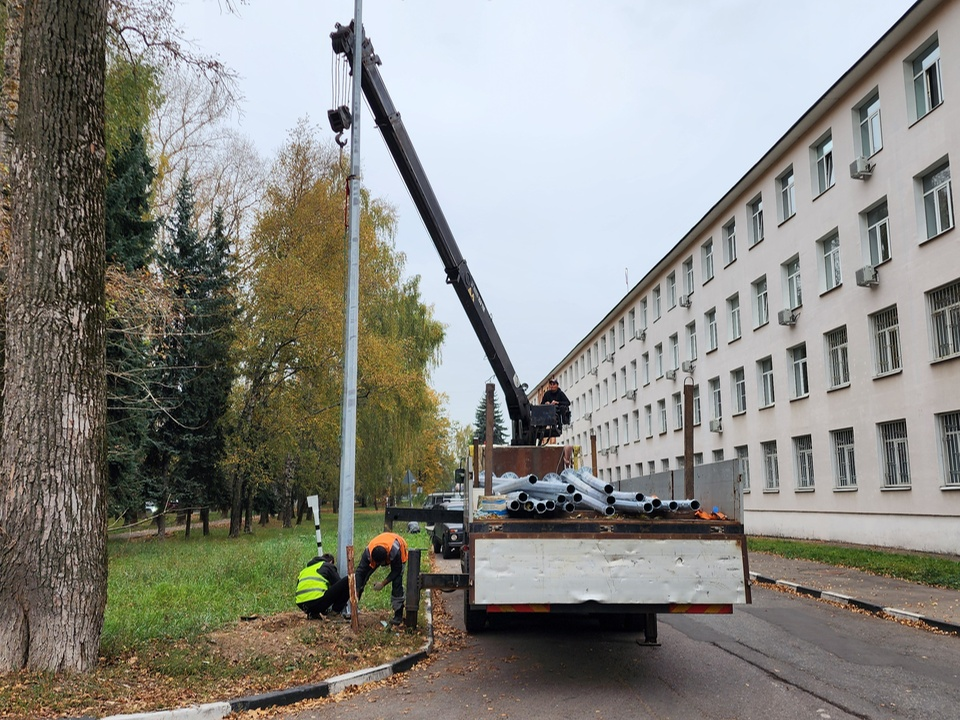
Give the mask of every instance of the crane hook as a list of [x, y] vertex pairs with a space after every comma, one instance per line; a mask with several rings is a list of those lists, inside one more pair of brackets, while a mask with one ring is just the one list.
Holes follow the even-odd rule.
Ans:
[[341, 148], [345, 147], [348, 141], [342, 137], [345, 132], [341, 131], [335, 135], [335, 141]]

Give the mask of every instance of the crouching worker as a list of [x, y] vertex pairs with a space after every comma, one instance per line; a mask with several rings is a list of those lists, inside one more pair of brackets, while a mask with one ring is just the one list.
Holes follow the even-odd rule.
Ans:
[[378, 567], [389, 566], [389, 571], [386, 577], [373, 585], [375, 590], [382, 590], [388, 583], [392, 583], [391, 598], [391, 606], [394, 611], [394, 616], [390, 622], [394, 625], [402, 624], [404, 607], [403, 569], [408, 557], [408, 548], [405, 540], [400, 536], [391, 532], [384, 532], [372, 539], [363, 551], [355, 574], [357, 598], [359, 599], [369, 578]]
[[296, 592], [296, 604], [307, 614], [309, 619], [319, 619], [325, 614], [342, 612], [349, 598], [349, 587], [348, 578], [340, 576], [333, 556], [328, 554], [313, 558], [299, 574]]

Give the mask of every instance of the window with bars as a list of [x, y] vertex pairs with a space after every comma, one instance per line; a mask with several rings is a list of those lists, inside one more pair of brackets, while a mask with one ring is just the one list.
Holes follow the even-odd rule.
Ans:
[[775, 397], [773, 367], [772, 358], [768, 357], [757, 361], [760, 395], [759, 393], [760, 408], [772, 406], [775, 402]]
[[817, 174], [818, 193], [823, 193], [835, 184], [835, 179], [832, 146], [832, 134], [828, 134], [826, 138], [816, 145], [815, 150]]
[[743, 367], [735, 369], [731, 373], [732, 390], [734, 402], [734, 413], [738, 414], [746, 411], [746, 395], [745, 372]]
[[943, 99], [940, 69], [940, 54], [939, 43], [936, 41], [914, 58], [912, 65], [915, 107], [917, 119], [922, 117], [941, 104]]
[[722, 462], [724, 459], [724, 449], [716, 449], [712, 451], [712, 459], [714, 463]]
[[814, 476], [814, 470], [812, 440], [810, 435], [797, 436], [793, 438], [794, 453], [794, 457], [796, 469], [796, 485], [797, 489], [811, 489], [815, 487]]
[[960, 486], [960, 412], [952, 412], [938, 415], [937, 420], [940, 436], [941, 452], [943, 460], [944, 484], [948, 486]]
[[819, 243], [822, 260], [822, 268], [824, 284], [824, 290], [828, 291], [842, 284], [842, 278], [840, 258], [840, 243], [838, 234], [834, 234]]
[[954, 223], [953, 215], [950, 166], [945, 163], [921, 178], [927, 236], [927, 240], [953, 227]]
[[750, 235], [749, 239], [752, 247], [764, 239], [763, 208], [762, 197], [758, 197], [752, 202], [748, 204], [748, 212], [750, 220]]
[[897, 307], [894, 306], [870, 315], [874, 344], [875, 373], [881, 375], [901, 370], [901, 359], [898, 314]]
[[729, 323], [729, 334], [728, 341], [733, 341], [738, 339], [742, 336], [741, 314], [739, 292], [727, 299], [727, 303]]
[[911, 481], [907, 437], [907, 429], [905, 419], [877, 424], [878, 429], [883, 473], [883, 486], [889, 488], [910, 486]]
[[714, 246], [712, 238], [706, 241], [701, 247], [702, 269], [703, 282], [705, 283], [714, 277]]
[[887, 201], [883, 200], [880, 204], [866, 213], [867, 239], [869, 261], [871, 265], [875, 267], [891, 258], [890, 232]]
[[960, 281], [927, 293], [933, 337], [934, 355], [936, 359], [942, 359], [960, 354]]
[[792, 386], [792, 396], [794, 399], [804, 397], [809, 395], [809, 386], [807, 364], [807, 354], [805, 342], [788, 350], [789, 360], [791, 364]]
[[845, 326], [825, 334], [827, 348], [830, 389], [833, 389], [849, 385], [850, 381], [847, 339], [847, 330]]
[[748, 446], [743, 445], [741, 446], [735, 446], [734, 451], [737, 458], [740, 462], [740, 468], [742, 479], [742, 484], [745, 491], [750, 489], [750, 478], [749, 463]]
[[777, 445], [776, 441], [761, 442], [763, 458], [764, 476], [764, 490], [778, 490], [780, 485], [777, 449]]
[[856, 476], [854, 446], [854, 432], [852, 428], [831, 431], [834, 453], [834, 465], [835, 481], [837, 489], [844, 489], [855, 488], [857, 483]]

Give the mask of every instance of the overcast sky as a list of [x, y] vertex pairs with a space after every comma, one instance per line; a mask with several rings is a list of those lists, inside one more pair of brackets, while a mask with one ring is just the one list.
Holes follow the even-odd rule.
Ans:
[[[379, 68], [521, 381], [535, 386], [847, 69], [910, 8], [911, 0], [364, 0], [363, 23], [382, 64]], [[238, 127], [271, 159], [301, 117], [327, 129], [326, 112], [332, 105], [330, 31], [353, 18], [355, 0], [249, 0], [237, 16], [223, 14], [218, 0], [184, 0], [178, 15], [188, 38], [238, 72], [244, 101]], [[422, 276], [422, 296], [447, 331], [441, 366], [433, 374], [433, 386], [447, 395], [450, 419], [471, 424], [492, 371], [452, 288], [445, 285], [442, 264], [365, 106], [361, 119], [362, 185], [398, 210], [397, 250], [406, 255], [408, 274]]]

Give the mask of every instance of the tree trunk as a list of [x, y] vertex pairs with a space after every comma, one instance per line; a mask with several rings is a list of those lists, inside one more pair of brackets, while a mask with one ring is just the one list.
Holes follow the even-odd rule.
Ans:
[[159, 539], [164, 539], [166, 532], [166, 516], [165, 511], [161, 510], [156, 514], [157, 534]]
[[248, 490], [246, 496], [246, 500], [244, 516], [244, 533], [252, 533], [252, 525], [253, 503], [252, 492]]
[[185, 538], [189, 538], [191, 533], [192, 516], [193, 512], [189, 507], [185, 512], [185, 523], [184, 521], [185, 529]]
[[12, 140], [10, 245], [7, 281], [3, 431], [0, 443], [0, 578], [0, 670], [89, 671], [96, 667], [106, 599], [106, 518], [104, 246], [104, 140], [105, 0], [31, 0], [22, 15], [19, 103]]
[[204, 506], [200, 511], [200, 518], [202, 526], [202, 534], [204, 537], [209, 536], [210, 532], [210, 522], [209, 524], [210, 511], [209, 507]]

